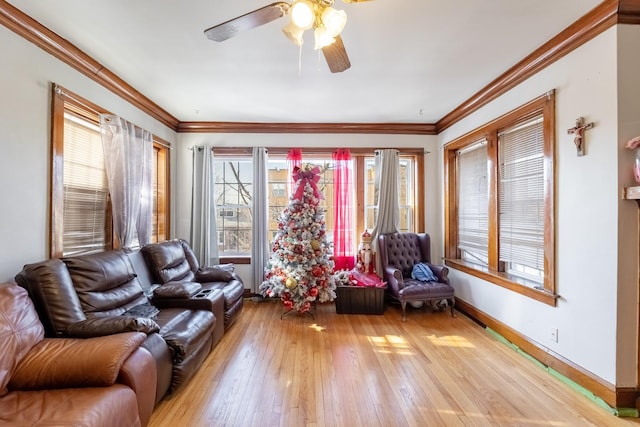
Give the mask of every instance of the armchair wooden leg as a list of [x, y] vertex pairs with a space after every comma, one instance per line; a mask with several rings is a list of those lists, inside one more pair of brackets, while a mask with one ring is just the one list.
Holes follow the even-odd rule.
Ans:
[[455, 302], [455, 298], [453, 297], [447, 300], [450, 306], [451, 313], [451, 317], [455, 317], [454, 310]]
[[406, 321], [406, 304], [408, 304], [404, 301], [401, 302], [402, 312], [402, 321]]

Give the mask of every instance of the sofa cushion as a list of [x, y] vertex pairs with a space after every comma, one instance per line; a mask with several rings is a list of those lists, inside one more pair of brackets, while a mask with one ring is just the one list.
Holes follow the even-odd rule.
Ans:
[[160, 284], [162, 284], [173, 281], [194, 281], [194, 276], [192, 268], [186, 256], [183, 246], [179, 240], [169, 240], [160, 243], [156, 243], [147, 245], [142, 248], [142, 252], [155, 280]]
[[145, 334], [137, 332], [126, 333], [86, 339], [58, 338], [46, 338], [33, 347], [17, 366], [9, 384], [9, 390], [34, 390], [52, 388], [96, 387], [102, 387], [114, 384], [119, 373], [120, 368], [126, 359], [146, 338]]
[[39, 391], [17, 391], [0, 398], [0, 424], [15, 426], [57, 426], [128, 427], [141, 426], [135, 392], [125, 385], [117, 384], [107, 388], [60, 389]]
[[47, 336], [56, 336], [63, 335], [65, 328], [69, 325], [87, 319], [66, 266], [60, 259], [50, 259], [41, 262], [25, 265], [20, 273], [15, 276], [18, 284], [27, 290], [41, 318]]
[[138, 281], [130, 259], [121, 251], [106, 251], [105, 252], [62, 259], [67, 267], [83, 309], [87, 317], [107, 315], [120, 315], [134, 306], [148, 302], [141, 285]]
[[43, 340], [44, 330], [26, 290], [16, 285], [16, 284], [0, 284], [0, 344], [0, 392], [0, 396], [7, 394], [7, 385], [11, 379], [18, 365], [35, 345]]

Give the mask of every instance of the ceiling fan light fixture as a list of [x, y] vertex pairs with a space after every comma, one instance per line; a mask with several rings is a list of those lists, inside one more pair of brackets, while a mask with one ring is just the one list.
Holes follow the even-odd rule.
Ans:
[[282, 30], [286, 37], [296, 45], [300, 47], [303, 43], [303, 35], [305, 30], [299, 27], [291, 20], [288, 25], [285, 26]]
[[322, 26], [319, 26], [314, 29], [315, 43], [314, 49], [318, 50], [330, 45], [335, 42], [335, 38], [328, 32], [326, 28]]
[[345, 26], [347, 21], [347, 16], [345, 11], [341, 10], [337, 10], [331, 7], [328, 7], [323, 10], [321, 17], [323, 23], [328, 33], [333, 37], [337, 36], [341, 33]]
[[315, 20], [315, 16], [313, 6], [311, 3], [305, 0], [298, 0], [293, 3], [291, 10], [291, 18], [293, 23], [301, 29], [304, 30], [310, 29], [313, 25]]

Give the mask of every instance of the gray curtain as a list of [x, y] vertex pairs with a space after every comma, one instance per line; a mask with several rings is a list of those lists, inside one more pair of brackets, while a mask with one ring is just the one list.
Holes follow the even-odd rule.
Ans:
[[214, 192], [213, 154], [212, 147], [206, 146], [192, 146], [193, 155], [192, 170], [192, 194], [190, 242], [192, 248], [201, 265], [205, 266], [219, 264], [219, 259], [217, 243], [216, 216]]
[[[378, 235], [386, 233], [397, 232], [399, 228], [399, 151], [392, 149], [376, 150], [375, 162], [376, 172], [376, 187], [378, 191], [378, 198], [376, 223], [372, 232], [373, 239], [372, 244], [372, 249], [378, 254]], [[380, 261], [380, 257], [376, 255], [376, 271], [380, 277], [382, 275]]]
[[105, 166], [112, 204], [112, 210], [114, 233], [122, 249], [140, 247], [150, 242], [152, 230], [152, 209], [153, 201], [152, 180], [153, 158], [153, 138], [151, 133], [115, 115], [100, 114], [100, 126], [105, 162]]
[[268, 230], [268, 198], [267, 175], [267, 162], [268, 158], [267, 149], [260, 147], [253, 147], [253, 187], [252, 210], [252, 260], [253, 280], [251, 288], [254, 293], [259, 293], [259, 287], [264, 278], [265, 268], [268, 262], [270, 251], [270, 242]]

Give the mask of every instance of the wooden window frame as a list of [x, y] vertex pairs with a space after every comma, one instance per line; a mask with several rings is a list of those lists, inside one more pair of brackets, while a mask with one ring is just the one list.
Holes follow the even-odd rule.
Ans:
[[[424, 232], [425, 216], [424, 206], [425, 200], [424, 190], [425, 186], [424, 159], [424, 148], [397, 148], [401, 157], [412, 157], [414, 169], [413, 178], [413, 186], [414, 214], [413, 227], [415, 232]], [[354, 170], [356, 214], [355, 220], [356, 244], [364, 228], [364, 169], [365, 158], [375, 156], [375, 149], [350, 148], [351, 155], [354, 160]], [[233, 157], [252, 157], [252, 148], [241, 148], [213, 147], [216, 158]], [[303, 156], [310, 158], [330, 157], [337, 148], [330, 148], [304, 147]], [[233, 262], [239, 264], [249, 264], [252, 257], [228, 257], [220, 256], [220, 262]], [[290, 148], [278, 147], [268, 148], [269, 155], [285, 158]]]
[[[97, 120], [98, 114], [111, 114], [109, 111], [95, 104], [57, 84], [52, 84], [51, 111], [52, 116], [51, 129], [51, 170], [49, 206], [50, 215], [49, 220], [50, 237], [49, 246], [49, 257], [54, 258], [59, 258], [63, 256], [64, 243], [63, 239], [64, 227], [64, 117], [66, 107], [88, 121], [98, 124]], [[163, 153], [161, 160], [165, 168], [165, 172], [162, 177], [164, 181], [165, 194], [158, 199], [158, 212], [165, 215], [165, 235], [170, 237], [170, 196], [171, 192], [170, 183], [170, 143], [153, 135], [154, 147], [160, 148]], [[105, 232], [110, 243], [109, 249], [117, 249], [117, 242], [113, 235], [112, 220], [108, 216]]]
[[[480, 127], [444, 145], [444, 165], [445, 195], [444, 199], [445, 219], [445, 264], [476, 277], [552, 306], [556, 306], [558, 296], [556, 292], [555, 271], [555, 134], [555, 91], [551, 91]], [[498, 235], [499, 231], [498, 214], [498, 134], [501, 130], [541, 114], [543, 118], [544, 150], [544, 189], [545, 199], [544, 216], [545, 220], [544, 233], [544, 277], [542, 285], [527, 280], [504, 272], [498, 256]], [[458, 227], [457, 177], [457, 151], [470, 145], [483, 138], [487, 139], [489, 198], [489, 230], [488, 267], [484, 268], [462, 260], [457, 242]]]

